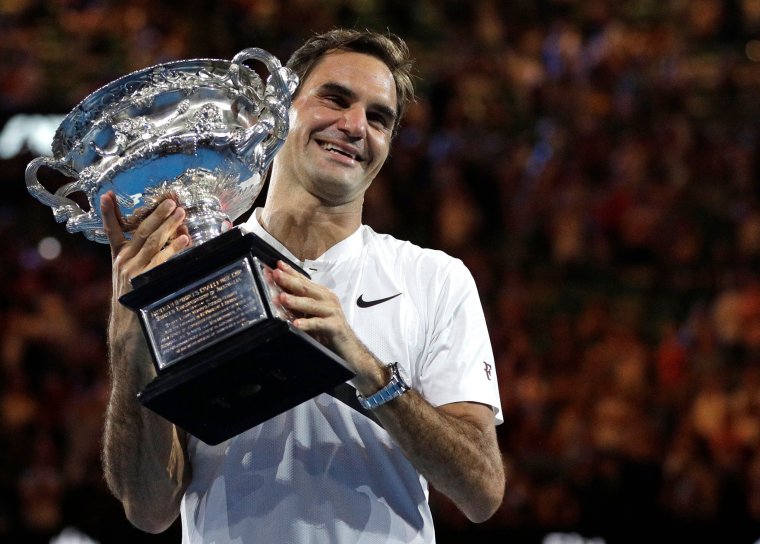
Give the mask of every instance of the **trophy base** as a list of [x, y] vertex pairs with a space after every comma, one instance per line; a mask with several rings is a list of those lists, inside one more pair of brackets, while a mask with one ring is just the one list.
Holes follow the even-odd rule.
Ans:
[[158, 375], [137, 395], [140, 403], [210, 445], [215, 445], [261, 423], [354, 377], [346, 362], [305, 333], [294, 327], [276, 301], [277, 286], [271, 281], [271, 271], [279, 260], [284, 260], [306, 275], [300, 268], [254, 234], [244, 234], [236, 228], [182, 253], [133, 279], [133, 290], [120, 298], [121, 303], [137, 312]]
[[232, 341], [225, 341], [223, 350], [217, 350], [192, 362], [188, 361], [171, 368], [148, 384], [138, 395], [139, 401], [145, 406], [210, 445], [215, 445], [286, 411], [350, 379], [353, 375], [334, 354], [286, 321], [272, 319], [253, 327]]

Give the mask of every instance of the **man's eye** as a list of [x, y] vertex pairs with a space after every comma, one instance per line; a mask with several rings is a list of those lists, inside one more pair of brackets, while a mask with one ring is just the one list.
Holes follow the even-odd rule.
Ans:
[[374, 124], [379, 127], [385, 129], [389, 127], [389, 120], [384, 115], [380, 114], [371, 114], [367, 116], [370, 123]]
[[328, 95], [324, 98], [328, 101], [341, 107], [345, 105], [345, 100], [343, 97], [336, 95]]

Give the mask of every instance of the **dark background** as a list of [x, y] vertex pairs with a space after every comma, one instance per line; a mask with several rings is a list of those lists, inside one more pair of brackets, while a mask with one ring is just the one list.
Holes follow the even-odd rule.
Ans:
[[[440, 542], [532, 542], [631, 541], [754, 542], [760, 538], [760, 220], [759, 194], [760, 0], [495, 1], [307, 0], [210, 1], [4, 0], [0, 4], [0, 118], [3, 138], [21, 137], [5, 124], [19, 114], [65, 114], [94, 89], [128, 72], [164, 61], [195, 57], [230, 58], [244, 47], [261, 46], [284, 60], [311, 33], [339, 26], [389, 30], [406, 37], [417, 60], [419, 100], [410, 110], [388, 162], [367, 196], [365, 220], [375, 228], [464, 259], [477, 280], [489, 323], [506, 422], [497, 430], [509, 476], [503, 506], [487, 524], [473, 526], [434, 491], [432, 499]], [[0, 160], [0, 542], [43, 542], [71, 527], [100, 542], [179, 542], [177, 527], [158, 537], [133, 530], [103, 484], [99, 463], [102, 417], [108, 386], [104, 331], [110, 294], [109, 249], [69, 233], [24, 189], [24, 167], [37, 153], [24, 147]]]

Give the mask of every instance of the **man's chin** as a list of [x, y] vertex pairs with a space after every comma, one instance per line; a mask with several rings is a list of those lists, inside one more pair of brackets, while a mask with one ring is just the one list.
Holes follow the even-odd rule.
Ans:
[[350, 203], [361, 197], [369, 184], [365, 183], [360, 183], [355, 180], [351, 180], [333, 177], [326, 177], [318, 180], [315, 184], [314, 189], [320, 199], [327, 204], [332, 205], [341, 205]]

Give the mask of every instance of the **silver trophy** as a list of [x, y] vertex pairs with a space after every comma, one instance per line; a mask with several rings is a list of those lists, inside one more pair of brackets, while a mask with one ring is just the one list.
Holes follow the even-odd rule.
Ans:
[[[192, 241], [191, 247], [163, 264], [131, 280], [134, 289], [119, 301], [137, 313], [158, 375], [138, 394], [141, 403], [209, 444], [217, 444], [353, 377], [345, 362], [290, 323], [291, 316], [276, 301], [277, 287], [270, 278], [277, 261], [283, 259], [306, 275], [299, 267], [257, 236], [232, 226], [234, 221], [251, 208], [261, 190], [271, 162], [287, 136], [291, 100], [299, 78], [264, 49], [252, 48], [241, 51], [232, 60], [196, 59], [161, 64], [126, 75], [95, 91], [74, 108], [59, 126], [53, 142], [53, 157], [38, 157], [27, 166], [26, 183], [30, 194], [52, 209], [56, 221], [65, 222], [68, 232], [82, 232], [88, 239], [107, 244], [99, 205], [101, 195], [113, 190], [127, 235], [162, 200], [173, 197], [186, 211], [185, 223]], [[75, 180], [50, 193], [37, 178], [40, 167], [52, 168]], [[269, 72], [266, 82], [244, 62], [259, 60]], [[83, 193], [89, 205], [87, 212], [68, 195]]]

